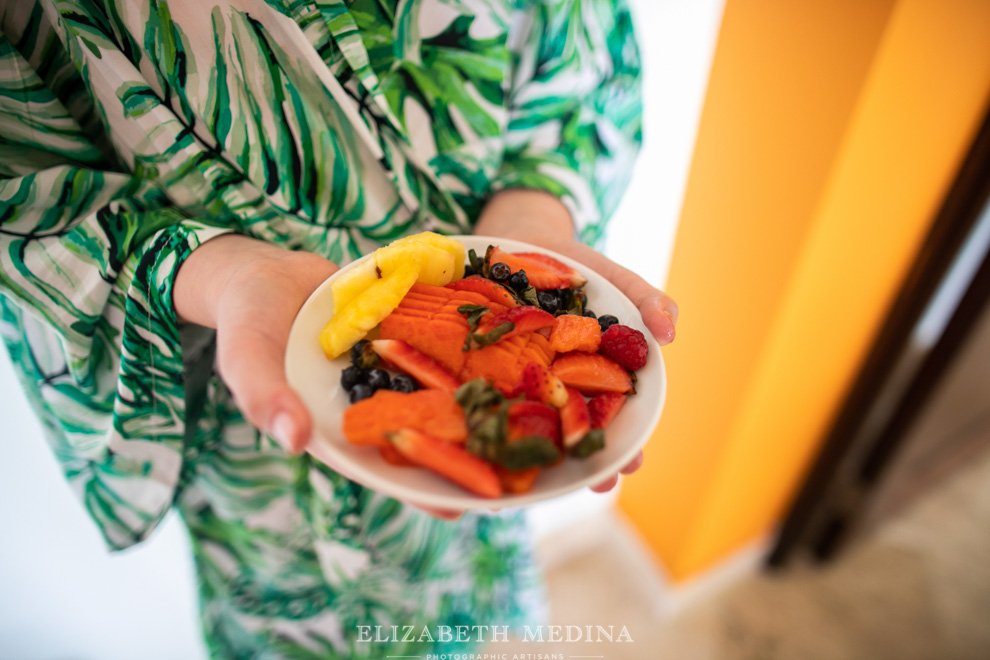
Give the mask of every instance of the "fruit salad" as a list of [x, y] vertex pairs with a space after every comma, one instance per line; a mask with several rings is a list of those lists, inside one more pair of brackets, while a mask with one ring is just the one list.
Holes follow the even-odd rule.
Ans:
[[530, 492], [542, 472], [566, 460], [583, 460], [605, 447], [607, 429], [635, 389], [635, 372], [647, 364], [648, 344], [642, 333], [609, 314], [598, 315], [588, 307], [584, 276], [558, 260], [538, 252], [507, 252], [492, 244], [482, 257], [453, 239], [425, 232], [396, 241], [340, 276], [331, 284], [335, 312], [319, 336], [327, 358], [351, 361], [341, 372], [341, 383], [351, 403], [343, 415], [343, 434], [348, 442], [379, 451], [383, 460], [393, 465], [426, 468], [478, 495], [491, 498]]

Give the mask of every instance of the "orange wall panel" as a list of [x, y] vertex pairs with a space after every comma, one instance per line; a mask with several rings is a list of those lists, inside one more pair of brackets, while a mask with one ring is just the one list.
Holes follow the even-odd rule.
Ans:
[[675, 579], [691, 576], [772, 529], [801, 477], [836, 406], [854, 374], [983, 115], [990, 86], [990, 3], [975, 0], [874, 2], [748, 2], [728, 0], [667, 287], [682, 308], [677, 341], [665, 350], [670, 385], [667, 409], [648, 450], [643, 473], [626, 482], [619, 501]]
[[743, 405], [694, 538], [684, 560], [685, 570], [697, 571], [771, 528], [781, 515], [875, 335], [984, 116], [990, 87], [990, 2], [947, 2], [939, 4], [917, 0], [898, 3], [878, 53], [799, 259]]
[[[664, 351], [670, 385], [664, 416], [646, 452], [647, 459], [641, 472], [624, 484], [619, 502], [670, 568], [674, 558], [681, 556], [701, 515], [704, 493], [708, 492], [784, 288], [808, 227], [894, 1], [864, 4], [857, 1], [794, 3], [785, 1], [728, 2], [725, 8], [672, 261], [668, 290], [681, 306], [677, 340]], [[858, 28], [846, 36], [850, 23]]]

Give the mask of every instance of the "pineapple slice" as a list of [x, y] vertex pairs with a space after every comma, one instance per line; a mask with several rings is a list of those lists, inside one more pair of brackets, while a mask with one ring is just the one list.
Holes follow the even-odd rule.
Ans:
[[331, 284], [331, 288], [335, 309], [342, 309], [352, 300], [362, 293], [380, 278], [375, 258], [369, 258], [347, 273], [343, 274]]
[[434, 233], [424, 232], [396, 240], [387, 246], [376, 250], [371, 257], [331, 285], [335, 312], [320, 334], [321, 345], [328, 358], [334, 359], [347, 351], [385, 318], [399, 303], [414, 283], [418, 282], [441, 287], [464, 276], [465, 249], [460, 242]]
[[[458, 241], [432, 232], [424, 232], [395, 240], [386, 247], [376, 250], [374, 257], [368, 259], [331, 285], [335, 308], [340, 309], [374, 283], [382, 276], [379, 270], [384, 263], [386, 268], [393, 267], [395, 263], [407, 258], [416, 259], [420, 264], [420, 275], [419, 282], [439, 286], [463, 278], [465, 258], [464, 246]], [[438, 250], [447, 253], [453, 260], [439, 253]], [[427, 246], [435, 250], [424, 250], [422, 246]]]
[[394, 309], [417, 280], [419, 269], [416, 263], [409, 263], [398, 267], [369, 286], [357, 297], [338, 310], [334, 314], [324, 327], [320, 335], [321, 346], [329, 359], [334, 359], [347, 351], [385, 318]]
[[455, 257], [448, 252], [420, 242], [408, 242], [397, 245], [392, 244], [377, 251], [375, 255], [378, 267], [383, 277], [388, 277], [390, 273], [402, 268], [410, 264], [415, 264], [419, 271], [418, 282], [436, 286], [442, 286], [454, 280], [455, 270]]
[[454, 270], [452, 280], [463, 279], [466, 254], [463, 244], [459, 241], [433, 232], [423, 232], [395, 240], [389, 245], [399, 245], [411, 243], [422, 243], [447, 252], [454, 257]]

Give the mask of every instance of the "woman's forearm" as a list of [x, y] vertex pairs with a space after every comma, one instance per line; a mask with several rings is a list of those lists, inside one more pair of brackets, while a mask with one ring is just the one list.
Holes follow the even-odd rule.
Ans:
[[484, 208], [475, 227], [475, 234], [511, 238], [531, 243], [542, 245], [546, 242], [568, 241], [574, 239], [574, 225], [569, 211], [559, 199], [546, 192], [522, 189], [510, 189], [498, 193], [490, 199]]
[[217, 304], [232, 278], [236, 278], [235, 271], [254, 250], [265, 244], [237, 234], [224, 234], [204, 243], [188, 257], [179, 270], [173, 290], [173, 303], [179, 320], [213, 328], [217, 327], [216, 318]]

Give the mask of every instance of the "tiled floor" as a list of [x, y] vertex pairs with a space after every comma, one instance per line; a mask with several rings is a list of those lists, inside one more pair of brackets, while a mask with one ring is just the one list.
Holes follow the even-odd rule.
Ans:
[[664, 598], [630, 556], [630, 543], [621, 528], [600, 545], [551, 569], [548, 574], [553, 624], [579, 626], [592, 625], [626, 627], [634, 642], [565, 643], [500, 643], [489, 649], [498, 658], [539, 658], [558, 660], [586, 657], [614, 660], [670, 659], [675, 660], [971, 660], [990, 658], [990, 453], [870, 537], [849, 550], [839, 562], [829, 567], [802, 567], [781, 575], [747, 571], [727, 585], [665, 614], [655, 604]]

